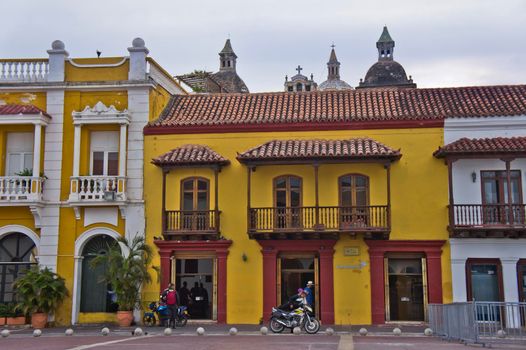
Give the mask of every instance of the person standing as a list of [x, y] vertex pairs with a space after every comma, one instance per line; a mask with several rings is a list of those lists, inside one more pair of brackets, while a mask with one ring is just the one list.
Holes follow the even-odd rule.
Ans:
[[187, 283], [188, 282], [184, 281], [178, 292], [180, 297], [179, 304], [182, 306], [187, 306], [188, 308], [188, 303], [190, 296], [190, 292], [187, 287]]
[[177, 291], [176, 291], [173, 283], [169, 283], [168, 287], [162, 292], [161, 296], [161, 300], [165, 302], [169, 313], [169, 327], [175, 328], [175, 320], [177, 313], [178, 305], [177, 305], [179, 297]]
[[307, 304], [311, 306], [314, 310], [315, 297], [314, 292], [314, 284], [312, 281], [308, 281], [306, 286], [304, 289], [304, 291], [306, 295], [306, 300]]

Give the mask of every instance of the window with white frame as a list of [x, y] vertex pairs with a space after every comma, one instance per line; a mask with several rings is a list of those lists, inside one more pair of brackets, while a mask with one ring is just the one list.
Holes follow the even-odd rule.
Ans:
[[[7, 133], [6, 154], [6, 176], [15, 176], [21, 173], [25, 173], [25, 170], [32, 173], [33, 163], [33, 150], [34, 138], [33, 133]], [[33, 174], [26, 174], [30, 176]]]
[[119, 169], [119, 133], [116, 131], [92, 131], [90, 137], [90, 175], [95, 176], [117, 176]]

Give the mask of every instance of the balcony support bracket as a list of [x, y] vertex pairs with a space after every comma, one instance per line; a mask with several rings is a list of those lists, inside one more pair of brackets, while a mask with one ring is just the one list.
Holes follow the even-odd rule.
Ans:
[[124, 205], [120, 205], [118, 206], [120, 213], [122, 219], [126, 219], [126, 207], [128, 206]]
[[76, 220], [80, 220], [81, 216], [80, 211], [80, 207], [78, 206], [72, 206], [72, 208], [73, 208]]
[[34, 218], [36, 228], [41, 228], [42, 207], [42, 206], [43, 205], [30, 205], [29, 208]]

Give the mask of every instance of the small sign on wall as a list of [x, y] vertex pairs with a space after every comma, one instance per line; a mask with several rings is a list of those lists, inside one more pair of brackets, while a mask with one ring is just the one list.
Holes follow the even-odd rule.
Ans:
[[358, 247], [344, 247], [344, 256], [359, 256], [360, 254], [360, 248]]

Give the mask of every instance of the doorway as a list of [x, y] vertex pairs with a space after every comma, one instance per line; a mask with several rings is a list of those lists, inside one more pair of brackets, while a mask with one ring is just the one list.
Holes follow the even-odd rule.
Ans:
[[[214, 257], [176, 256], [172, 261], [172, 283], [174, 283], [180, 295], [188, 295], [187, 306], [191, 319], [212, 320], [217, 320], [217, 305], [216, 298], [217, 294], [216, 271], [216, 262]], [[186, 287], [186, 291], [180, 292]]]
[[278, 300], [280, 304], [284, 304], [295, 294], [297, 294], [297, 290], [306, 286], [308, 281], [314, 281], [314, 303], [313, 307], [316, 315], [320, 316], [319, 273], [319, 267], [318, 258], [313, 255], [284, 255], [279, 257], [278, 256], [277, 264], [278, 270], [277, 277], [278, 279], [277, 284]]
[[392, 257], [384, 258], [386, 286], [385, 292], [386, 304], [386, 321], [412, 321], [421, 322], [425, 320], [425, 307], [427, 303], [427, 286], [426, 288], [425, 258]]

